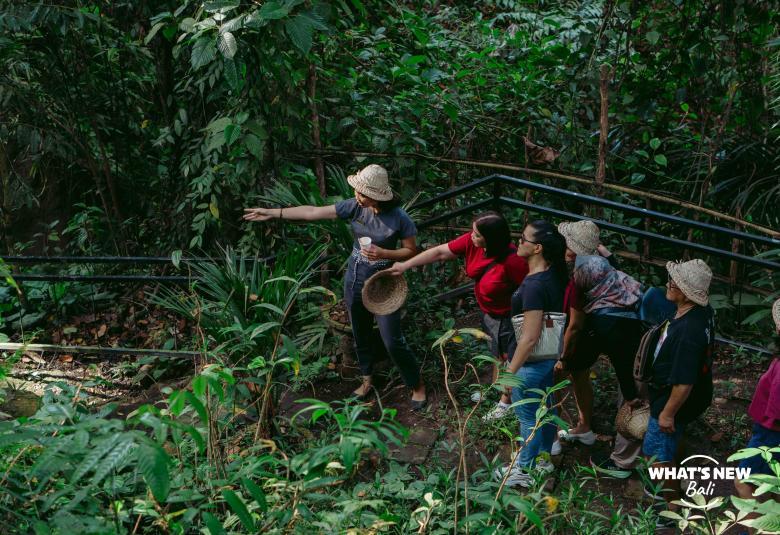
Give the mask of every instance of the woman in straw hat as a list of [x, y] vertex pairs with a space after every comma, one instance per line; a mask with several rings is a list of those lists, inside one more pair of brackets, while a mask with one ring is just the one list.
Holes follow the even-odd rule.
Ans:
[[[752, 435], [746, 447], [751, 448], [757, 448], [764, 446], [772, 448], [780, 446], [780, 353], [776, 353], [767, 371], [760, 377], [751, 403], [747, 411], [753, 422]], [[740, 460], [740, 468], [750, 468], [750, 475], [763, 474], [773, 475], [771, 468], [760, 454]], [[772, 316], [775, 327], [775, 350], [780, 352], [780, 298], [774, 302], [772, 309]], [[752, 484], [736, 480], [735, 487], [739, 496], [743, 498], [753, 498], [754, 488]], [[780, 453], [775, 453], [773, 457], [775, 461], [780, 462]], [[769, 498], [769, 494], [765, 494], [764, 498]]]
[[404, 382], [412, 391], [411, 410], [421, 410], [427, 403], [426, 391], [415, 356], [402, 333], [399, 311], [386, 315], [373, 315], [364, 306], [361, 293], [366, 280], [395, 261], [405, 261], [417, 252], [416, 239], [417, 230], [413, 221], [399, 205], [389, 184], [387, 171], [379, 165], [371, 164], [347, 178], [355, 193], [355, 197], [329, 206], [301, 206], [282, 208], [246, 208], [244, 218], [249, 221], [266, 221], [272, 218], [310, 221], [339, 218], [349, 222], [354, 234], [353, 248], [344, 282], [344, 296], [351, 323], [357, 357], [362, 376], [362, 384], [352, 395], [363, 401], [372, 395], [372, 377], [374, 362], [372, 350], [373, 322], [377, 322], [384, 345], [400, 372]]
[[[676, 312], [673, 318], [662, 325], [652, 364], [649, 383], [650, 418], [642, 447], [643, 455], [654, 459], [654, 466], [662, 467], [671, 466], [677, 460], [680, 441], [686, 426], [706, 410], [711, 403], [713, 388], [711, 368], [715, 334], [714, 313], [709, 304], [709, 288], [713, 273], [705, 262], [699, 259], [685, 262], [668, 262], [667, 299], [676, 304]], [[668, 502], [679, 498], [679, 480], [661, 481], [665, 490], [663, 498]]]
[[[404, 262], [395, 263], [388, 271], [401, 276], [408, 269], [464, 256], [467, 275], [475, 281], [474, 292], [477, 303], [482, 313], [482, 327], [490, 335], [492, 355], [506, 362], [509, 342], [513, 331], [511, 320], [511, 296], [529, 272], [526, 260], [516, 254], [516, 247], [512, 244], [509, 226], [504, 217], [495, 211], [478, 214], [472, 221], [472, 230], [448, 242], [431, 248]], [[507, 394], [503, 394], [497, 405], [485, 416], [486, 420], [501, 418], [508, 412], [511, 401]], [[481, 398], [481, 392], [475, 392], [471, 399], [477, 403]], [[498, 367], [493, 372], [493, 381], [498, 377]]]
[[[542, 476], [553, 469], [552, 464], [544, 458], [538, 459], [541, 454], [549, 455], [555, 436], [555, 424], [547, 423], [536, 429], [538, 424], [536, 416], [539, 408], [539, 391], [553, 386], [553, 370], [558, 355], [532, 357], [533, 350], [541, 338], [546, 312], [562, 312], [564, 291], [569, 279], [564, 257], [566, 246], [563, 238], [552, 224], [539, 220], [526, 225], [517, 248], [517, 254], [527, 260], [529, 273], [512, 296], [512, 316], [523, 315], [522, 335], [518, 340], [513, 332], [509, 348], [510, 361], [507, 366], [507, 371], [517, 376], [521, 384], [512, 389], [511, 400], [515, 402], [524, 401], [515, 408], [523, 444], [515, 463], [498, 469], [494, 475], [505, 479], [508, 486], [530, 487], [537, 475]], [[548, 396], [547, 403], [552, 402]]]
[[[561, 359], [555, 369], [564, 376], [570, 373], [578, 409], [578, 422], [572, 429], [559, 431], [560, 442], [577, 442], [587, 445], [595, 444], [596, 435], [591, 428], [593, 405], [593, 391], [590, 379], [590, 369], [601, 354], [606, 354], [610, 360], [620, 387], [619, 404], [626, 400], [637, 404], [638, 392], [633, 375], [633, 360], [643, 332], [638, 313], [642, 293], [638, 282], [617, 268], [615, 257], [600, 244], [600, 230], [593, 221], [584, 220], [575, 222], [563, 222], [557, 227], [567, 242], [566, 260], [572, 271], [572, 277], [567, 288], [565, 303], [568, 322]], [[618, 435], [614, 449], [610, 457], [595, 461], [601, 466], [628, 476], [640, 453], [640, 443]]]

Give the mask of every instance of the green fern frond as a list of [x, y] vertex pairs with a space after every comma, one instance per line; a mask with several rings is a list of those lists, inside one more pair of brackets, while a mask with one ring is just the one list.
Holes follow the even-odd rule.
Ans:
[[153, 495], [158, 502], [162, 502], [167, 498], [170, 488], [170, 479], [168, 469], [168, 456], [164, 450], [159, 445], [152, 443], [143, 443], [135, 451], [135, 456], [139, 470], [143, 476]]
[[133, 436], [129, 434], [123, 434], [114, 448], [110, 450], [96, 468], [90, 484], [94, 486], [100, 483], [107, 475], [123, 465], [129, 460], [130, 454], [136, 446], [135, 440]]

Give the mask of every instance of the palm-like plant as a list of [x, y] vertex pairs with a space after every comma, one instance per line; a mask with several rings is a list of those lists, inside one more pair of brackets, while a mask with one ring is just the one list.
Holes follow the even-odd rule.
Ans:
[[190, 270], [195, 278], [189, 292], [165, 290], [152, 301], [193, 320], [198, 326], [204, 351], [238, 371], [244, 370], [244, 383], [256, 398], [260, 421], [258, 431], [265, 429], [271, 407], [276, 405], [278, 390], [273, 386], [287, 383], [290, 376], [299, 374], [305, 350], [322, 344], [327, 330], [318, 312], [319, 306], [306, 306], [301, 297], [314, 292], [331, 295], [329, 291], [321, 287], [307, 286], [323, 258], [324, 245], [311, 248], [293, 247], [280, 252], [271, 264], [239, 257], [231, 247], [224, 250], [222, 263], [211, 262], [191, 265]]

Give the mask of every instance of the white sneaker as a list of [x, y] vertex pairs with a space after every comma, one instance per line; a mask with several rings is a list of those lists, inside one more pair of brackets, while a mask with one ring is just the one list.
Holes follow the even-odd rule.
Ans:
[[502, 402], [498, 402], [490, 411], [483, 416], [483, 421], [489, 421], [502, 419], [504, 417], [510, 412], [510, 405]]
[[545, 460], [541, 459], [536, 462], [536, 469], [540, 472], [546, 474], [552, 473], [554, 471], [555, 467], [552, 462]]
[[528, 488], [532, 487], [535, 482], [534, 475], [543, 476], [550, 473], [554, 470], [554, 465], [548, 461], [542, 461], [536, 462], [536, 467], [530, 472], [514, 464], [501, 467], [494, 472], [495, 479], [503, 480], [507, 472], [510, 472], [506, 482], [506, 486], [511, 487], [517, 487]]
[[509, 472], [509, 476], [506, 481], [506, 486], [511, 487], [516, 487], [529, 488], [534, 484], [534, 479], [532, 475], [516, 465], [508, 465], [498, 468], [494, 473], [496, 479], [503, 480], [507, 472]]
[[470, 398], [473, 403], [479, 403], [482, 399], [482, 392], [480, 391], [476, 391], [472, 393]]
[[555, 456], [560, 455], [562, 452], [562, 448], [561, 444], [559, 440], [555, 440], [551, 448], [550, 455]]
[[579, 433], [577, 434], [571, 433], [565, 430], [560, 430], [558, 433], [559, 440], [567, 442], [579, 442], [585, 445], [589, 446], [594, 444], [597, 436], [592, 430], [585, 433]]

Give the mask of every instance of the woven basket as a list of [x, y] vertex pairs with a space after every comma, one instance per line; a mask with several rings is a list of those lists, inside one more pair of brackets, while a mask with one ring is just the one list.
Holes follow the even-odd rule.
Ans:
[[626, 438], [637, 440], [643, 440], [645, 433], [647, 429], [650, 415], [650, 407], [647, 405], [632, 409], [628, 404], [623, 404], [617, 413], [615, 424], [617, 431]]
[[364, 284], [362, 291], [362, 302], [366, 309], [372, 313], [378, 315], [387, 315], [396, 311], [402, 306], [406, 299], [408, 292], [408, 287], [404, 277], [392, 275], [386, 271], [379, 271], [370, 277]]

